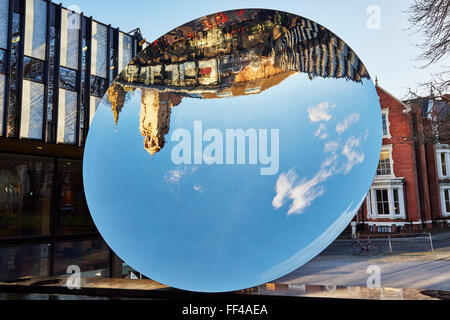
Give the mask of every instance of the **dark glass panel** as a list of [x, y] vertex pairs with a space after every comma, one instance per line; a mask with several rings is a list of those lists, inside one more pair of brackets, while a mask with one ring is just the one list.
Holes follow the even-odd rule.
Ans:
[[58, 170], [57, 175], [59, 199], [57, 220], [55, 228], [57, 235], [80, 234], [93, 232], [97, 231], [91, 217], [85, 200], [82, 177], [82, 162], [73, 160], [64, 160], [62, 159], [58, 161]]
[[78, 266], [81, 270], [83, 277], [109, 277], [109, 249], [103, 240], [97, 239], [99, 240], [76, 241], [72, 242], [59, 243], [55, 245], [54, 268], [54, 275], [66, 275], [68, 267], [74, 265]]
[[0, 248], [0, 281], [8, 281], [17, 280], [21, 278], [36, 278], [49, 276], [49, 252], [50, 248], [48, 244], [42, 244], [44, 245], [19, 247], [10, 247]]
[[11, 238], [29, 236], [41, 236], [50, 234], [50, 211], [52, 191], [53, 171], [53, 160], [44, 158], [39, 158], [0, 154], [0, 238]]
[[61, 89], [62, 88], [69, 90], [76, 91], [77, 82], [77, 71], [71, 69], [60, 67], [60, 81], [59, 85]]
[[24, 78], [34, 81], [42, 83], [44, 78], [44, 61], [43, 61], [28, 57], [24, 57]]
[[6, 72], [7, 55], [7, 51], [3, 50], [0, 49], [0, 73], [5, 74]]
[[108, 84], [108, 83], [107, 79], [102, 78], [93, 76], [91, 76], [91, 82], [90, 80], [91, 90], [91, 95], [93, 95], [98, 97], [102, 97], [106, 91]]

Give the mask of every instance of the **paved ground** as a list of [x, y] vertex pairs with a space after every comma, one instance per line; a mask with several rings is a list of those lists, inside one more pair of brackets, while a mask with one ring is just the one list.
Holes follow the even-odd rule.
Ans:
[[378, 266], [381, 271], [381, 286], [393, 288], [408, 288], [450, 291], [450, 234], [436, 236], [434, 240], [435, 252], [417, 252], [386, 254], [381, 254], [377, 256], [371, 256], [363, 253], [360, 257], [351, 255], [348, 241], [339, 241], [335, 243], [321, 255], [303, 267], [280, 279], [275, 283], [288, 284], [325, 285], [347, 286], [366, 287], [369, 275], [367, 271], [370, 266]]

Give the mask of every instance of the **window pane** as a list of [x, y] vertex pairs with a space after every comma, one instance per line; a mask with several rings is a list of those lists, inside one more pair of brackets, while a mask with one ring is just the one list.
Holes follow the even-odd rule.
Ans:
[[63, 8], [61, 22], [61, 65], [72, 69], [77, 70], [78, 68], [79, 39], [80, 35], [80, 28], [81, 22], [80, 15], [76, 13], [70, 12]]
[[447, 176], [447, 169], [446, 158], [445, 153], [441, 153], [441, 157], [442, 169], [443, 176]]
[[7, 52], [5, 50], [1, 50], [0, 48], [0, 72], [1, 74], [5, 74], [6, 72], [6, 66]]
[[43, 116], [44, 98], [44, 85], [39, 83], [23, 80], [22, 101], [21, 117], [20, 136], [21, 138], [42, 139], [43, 122], [44, 114]]
[[61, 67], [60, 70], [60, 80], [59, 84], [61, 88], [69, 90], [76, 91], [76, 87], [77, 73], [75, 70], [73, 70]]
[[5, 98], [5, 75], [1, 74], [0, 75], [0, 136], [4, 135], [3, 134], [3, 123], [4, 117], [3, 119], [5, 103], [4, 96]]
[[126, 67], [131, 60], [132, 58], [132, 37], [121, 32], [119, 34], [119, 73]]
[[90, 116], [89, 123], [91, 124], [94, 117], [96, 111], [100, 102], [101, 102], [101, 98], [96, 97], [92, 96], [91, 95], [90, 108]]
[[377, 175], [381, 176], [386, 175], [390, 175], [392, 174], [390, 156], [390, 152], [388, 151], [383, 151], [381, 154], [379, 165], [377, 172]]
[[25, 55], [40, 59], [45, 61], [46, 34], [47, 12], [47, 5], [46, 1], [42, 0], [26, 0], [26, 13], [25, 36], [25, 45], [24, 49]]
[[384, 136], [388, 136], [388, 130], [387, 119], [387, 115], [383, 114], [382, 116], [383, 130], [383, 134]]
[[24, 78], [35, 81], [39, 82], [43, 82], [44, 72], [44, 62], [40, 60], [35, 59], [28, 57], [24, 57]]
[[[199, 63], [199, 67], [200, 71], [199, 80], [200, 84], [205, 85], [213, 85], [218, 83], [217, 62], [214, 58], [213, 60], [201, 61]], [[167, 75], [163, 76], [166, 80]]]
[[92, 76], [90, 85], [91, 87], [91, 94], [94, 96], [99, 97], [103, 97], [104, 94], [108, 86], [108, 82], [107, 79], [100, 78], [98, 77]]
[[85, 200], [82, 176], [82, 161], [68, 160], [62, 159], [58, 161], [58, 179], [59, 201], [56, 228], [56, 233], [59, 235], [80, 234], [93, 232], [97, 231], [91, 217]]
[[399, 195], [399, 191], [398, 189], [394, 189], [393, 191], [394, 195], [394, 210], [396, 215], [400, 215], [400, 204]]
[[56, 244], [55, 249], [54, 271], [55, 275], [67, 275], [67, 268], [72, 265], [76, 265], [80, 267], [83, 277], [102, 277], [104, 278], [109, 276], [109, 249], [103, 240], [90, 240], [86, 241], [80, 241], [68, 242]]
[[26, 277], [44, 277], [49, 276], [49, 245], [45, 244], [45, 245], [18, 247], [12, 247], [0, 248], [0, 281], [11, 281]]
[[446, 210], [447, 213], [450, 213], [450, 189], [448, 189], [444, 191], [445, 196]]
[[57, 140], [58, 143], [74, 144], [76, 141], [76, 126], [77, 104], [77, 93], [75, 92], [63, 89], [59, 89], [59, 98], [58, 117]]
[[388, 190], [378, 190], [376, 191], [377, 199], [378, 215], [389, 215], [390, 213], [389, 207]]
[[5, 155], [0, 154], [0, 238], [8, 238], [28, 236], [50, 235], [50, 206], [52, 189], [53, 173], [53, 160], [44, 158], [39, 158], [19, 156]]
[[92, 49], [91, 70], [91, 74], [104, 78], [107, 78], [106, 62], [107, 60], [107, 27], [103, 25], [93, 22], [92, 25]]
[[9, 5], [9, 0], [0, 0], [0, 48], [2, 48], [6, 49], [7, 47], [8, 25]]

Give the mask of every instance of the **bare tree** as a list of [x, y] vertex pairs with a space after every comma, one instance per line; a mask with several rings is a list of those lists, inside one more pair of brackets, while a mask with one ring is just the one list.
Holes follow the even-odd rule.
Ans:
[[419, 46], [423, 51], [419, 58], [419, 59], [427, 62], [425, 67], [437, 62], [443, 58], [447, 57], [450, 53], [450, 1], [446, 0], [415, 0], [406, 12], [409, 14], [409, 20], [411, 24], [411, 28], [423, 34], [425, 38], [423, 42]]
[[[414, 30], [424, 35], [424, 41], [418, 45], [422, 52], [416, 60], [426, 62], [421, 68], [425, 68], [437, 62], [450, 56], [450, 0], [414, 0], [407, 11], [411, 25], [410, 29]], [[425, 128], [421, 139], [424, 143], [429, 141], [450, 144], [450, 96], [448, 95], [450, 87], [450, 67], [446, 67], [440, 73], [433, 75], [431, 82], [419, 84], [415, 90], [410, 89], [408, 97], [409, 103], [413, 110], [417, 114], [421, 114], [428, 119], [428, 124]], [[430, 96], [424, 97], [420, 92], [430, 92]], [[425, 105], [431, 101], [433, 102], [433, 108], [429, 108]]]

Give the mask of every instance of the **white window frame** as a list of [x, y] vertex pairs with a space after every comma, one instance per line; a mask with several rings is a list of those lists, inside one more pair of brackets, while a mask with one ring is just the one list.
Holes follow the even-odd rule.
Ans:
[[[369, 219], [389, 219], [391, 220], [406, 219], [406, 211], [405, 204], [404, 189], [403, 185], [398, 186], [388, 185], [372, 187], [366, 200], [368, 211], [368, 215]], [[387, 190], [388, 192], [389, 209], [390, 213], [389, 215], [378, 214], [377, 197], [377, 190]], [[398, 190], [400, 209], [400, 214], [396, 214], [395, 211], [394, 190]]]
[[382, 148], [382, 150], [380, 154], [380, 162], [381, 160], [381, 153], [388, 152], [389, 152], [390, 163], [391, 169], [391, 174], [389, 175], [378, 175], [378, 166], [377, 169], [377, 174], [376, 179], [384, 179], [387, 177], [395, 178], [394, 167], [394, 160], [392, 154], [393, 149], [393, 145], [383, 145]]
[[448, 184], [442, 184], [440, 187], [440, 193], [441, 203], [442, 213], [443, 217], [447, 218], [450, 217], [450, 212], [447, 212], [446, 209], [445, 197], [445, 193], [447, 190], [450, 194], [450, 183]]
[[383, 131], [383, 139], [391, 139], [392, 137], [392, 136], [390, 132], [390, 123], [389, 116], [390, 110], [388, 109], [382, 109], [382, 115], [386, 116], [387, 134], [386, 136], [384, 133], [384, 128]]
[[[447, 146], [440, 146], [436, 153], [437, 157], [436, 156], [437, 160], [438, 176], [439, 180], [450, 179], [450, 146], [446, 147]], [[442, 154], [446, 155], [445, 156], [445, 162], [447, 170], [447, 175], [444, 175], [443, 172], [442, 167], [443, 169], [442, 162]]]

